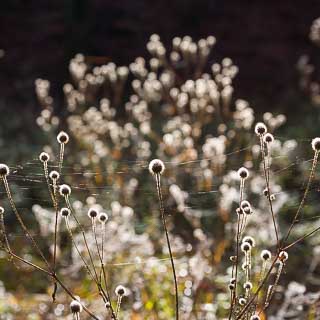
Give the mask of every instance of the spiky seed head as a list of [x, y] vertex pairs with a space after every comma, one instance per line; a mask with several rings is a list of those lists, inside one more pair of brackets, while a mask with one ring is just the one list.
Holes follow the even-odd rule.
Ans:
[[64, 207], [60, 209], [60, 213], [62, 217], [67, 218], [71, 213], [70, 209], [65, 207]]
[[244, 298], [240, 298], [239, 300], [239, 304], [242, 306], [246, 304], [246, 299]]
[[98, 211], [94, 208], [90, 208], [88, 211], [88, 217], [92, 219], [95, 219], [98, 215]]
[[5, 211], [3, 207], [1, 205], [0, 207], [0, 214], [3, 214]]
[[261, 319], [259, 315], [252, 315], [250, 318], [250, 320], [260, 320]]
[[244, 253], [248, 252], [252, 249], [251, 245], [247, 242], [245, 242], [241, 244], [241, 249]]
[[165, 169], [165, 166], [163, 162], [159, 159], [153, 159], [149, 164], [149, 172], [153, 175], [162, 175]]
[[122, 296], [126, 295], [126, 291], [127, 291], [125, 287], [121, 285], [118, 285], [115, 290], [115, 292], [118, 297], [122, 297]]
[[261, 254], [260, 256], [262, 260], [266, 261], [270, 260], [272, 256], [270, 251], [268, 250], [262, 250]]
[[288, 253], [285, 251], [281, 251], [279, 254], [279, 259], [282, 263], [283, 262], [287, 261], [288, 257]]
[[239, 178], [244, 180], [248, 178], [249, 176], [249, 172], [245, 167], [241, 167], [238, 171], [237, 173], [238, 173]]
[[317, 137], [313, 139], [311, 144], [313, 149], [315, 152], [319, 152], [320, 150], [320, 137]]
[[49, 154], [45, 152], [41, 152], [39, 156], [39, 160], [44, 163], [48, 162], [50, 159], [50, 158]]
[[98, 218], [101, 223], [104, 224], [108, 221], [108, 217], [107, 213], [103, 212], [100, 212]]
[[242, 241], [242, 243], [245, 243], [246, 242], [250, 244], [252, 246], [250, 247], [255, 247], [255, 241], [253, 237], [249, 236], [245, 236]]
[[252, 284], [249, 280], [248, 282], [245, 282], [243, 286], [244, 289], [247, 290], [252, 290], [253, 285]]
[[54, 170], [50, 172], [49, 176], [51, 180], [57, 180], [61, 177], [60, 176], [59, 172], [58, 172]]
[[60, 195], [66, 197], [64, 196], [69, 196], [71, 194], [71, 190], [70, 186], [66, 184], [62, 184], [61, 186], [60, 184], [59, 191]]
[[69, 141], [69, 136], [66, 132], [62, 131], [57, 135], [57, 140], [59, 143], [60, 144], [67, 144]]
[[81, 304], [78, 300], [73, 300], [70, 304], [70, 309], [73, 315], [74, 314], [78, 314], [82, 312], [83, 308]]
[[258, 136], [262, 136], [263, 135], [267, 132], [267, 128], [265, 124], [261, 122], [258, 122], [255, 127], [255, 132]]
[[10, 171], [9, 167], [5, 164], [0, 164], [0, 178], [3, 178], [7, 176], [8, 174], [9, 176]]
[[272, 143], [274, 140], [274, 136], [270, 133], [266, 133], [263, 138], [264, 142], [268, 144]]

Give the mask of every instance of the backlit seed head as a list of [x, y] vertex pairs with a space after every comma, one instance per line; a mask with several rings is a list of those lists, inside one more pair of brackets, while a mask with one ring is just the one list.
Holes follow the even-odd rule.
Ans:
[[61, 186], [60, 184], [59, 191], [60, 195], [63, 196], [69, 196], [71, 194], [71, 190], [70, 186], [66, 184], [62, 184]]
[[78, 314], [82, 312], [83, 308], [81, 304], [78, 300], [73, 300], [70, 304], [70, 309], [72, 314]]
[[249, 176], [249, 172], [245, 167], [241, 167], [238, 171], [239, 172], [237, 172], [240, 179], [244, 179], [243, 180], [248, 178]]
[[267, 128], [265, 124], [261, 122], [258, 122], [255, 127], [255, 132], [258, 136], [262, 136], [263, 135], [267, 132]]
[[272, 256], [270, 251], [268, 250], [262, 250], [261, 254], [260, 256], [262, 260], [266, 261], [270, 260]]
[[0, 207], [0, 214], [4, 214], [5, 211], [3, 207], [1, 205]]
[[273, 142], [274, 140], [274, 136], [270, 133], [266, 133], [263, 138], [264, 142], [268, 144]]
[[51, 180], [57, 180], [61, 177], [60, 176], [59, 172], [58, 172], [54, 170], [50, 172], [49, 176]]
[[279, 254], [279, 259], [282, 263], [283, 262], [287, 261], [288, 257], [288, 253], [285, 251], [281, 251]]
[[263, 195], [267, 197], [269, 194], [268, 188], [265, 188], [263, 191]]
[[235, 289], [235, 285], [233, 284], [229, 284], [228, 287], [230, 291], [233, 291]]
[[60, 144], [67, 144], [69, 141], [69, 136], [66, 132], [62, 131], [57, 135], [57, 140], [59, 143]]
[[251, 208], [249, 207], [251, 207], [250, 203], [246, 200], [243, 200], [241, 203], [240, 207], [242, 208], [240, 209], [243, 209], [247, 207]]
[[100, 212], [98, 218], [100, 222], [104, 224], [105, 223], [108, 221], [108, 217], [107, 213], [103, 212]]
[[252, 283], [248, 281], [249, 282], [245, 282], [243, 286], [244, 289], [247, 290], [252, 290], [253, 285], [252, 284]]
[[252, 315], [250, 318], [250, 320], [260, 320], [261, 319], [260, 316], [256, 315]]
[[246, 304], [246, 299], [244, 298], [240, 298], [239, 300], [239, 304], [242, 306]]
[[65, 218], [69, 216], [71, 213], [70, 209], [65, 207], [63, 208], [61, 208], [60, 211], [60, 215]]
[[243, 212], [247, 215], [251, 215], [253, 212], [251, 208], [252, 207], [245, 207], [243, 210]]
[[5, 164], [0, 164], [0, 178], [7, 177], [5, 176], [9, 175], [10, 171], [9, 167]]
[[118, 297], [122, 297], [122, 296], [126, 295], [127, 290], [126, 289], [124, 286], [120, 285], [118, 285], [115, 290], [115, 292]]
[[48, 153], [44, 152], [42, 152], [39, 156], [39, 160], [44, 163], [49, 161], [50, 157]]
[[230, 256], [230, 261], [234, 263], [236, 262], [237, 258], [236, 256]]
[[245, 242], [241, 244], [241, 250], [246, 253], [247, 252], [251, 250], [252, 249], [251, 245], [247, 242]]
[[108, 309], [112, 306], [111, 305], [109, 301], [108, 300], [105, 304], [105, 308]]
[[98, 215], [99, 214], [97, 210], [94, 208], [90, 208], [88, 211], [88, 217], [92, 219], [95, 219]]
[[311, 144], [313, 149], [315, 152], [319, 152], [320, 150], [320, 137], [317, 137], [313, 139]]
[[153, 159], [149, 164], [149, 172], [154, 175], [158, 175], [156, 174], [162, 175], [165, 169], [165, 166], [164, 164], [161, 160], [157, 159]]
[[252, 246], [250, 247], [255, 247], [255, 241], [253, 237], [249, 236], [245, 236], [242, 241], [242, 243], [245, 243], [246, 242], [250, 244]]
[[235, 284], [236, 283], [236, 279], [234, 277], [230, 279], [229, 284]]

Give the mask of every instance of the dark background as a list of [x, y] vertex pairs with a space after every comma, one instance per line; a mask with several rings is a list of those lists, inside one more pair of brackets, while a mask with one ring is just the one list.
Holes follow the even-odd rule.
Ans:
[[[5, 49], [5, 56], [0, 61], [0, 110], [2, 110], [0, 124], [11, 121], [11, 130], [21, 129], [21, 139], [27, 139], [30, 128], [26, 128], [25, 123], [35, 126], [34, 119], [40, 110], [34, 95], [34, 80], [39, 77], [50, 80], [52, 85], [52, 94], [57, 102], [57, 108], [63, 107], [61, 88], [64, 82], [68, 80], [68, 62], [74, 54], [80, 52], [90, 56], [105, 57], [105, 61], [111, 60], [119, 64], [127, 64], [139, 55], [147, 55], [145, 45], [149, 36], [153, 33], [158, 33], [166, 45], [175, 36], [191, 35], [195, 40], [210, 35], [215, 35], [218, 41], [210, 62], [217, 61], [226, 56], [231, 57], [240, 68], [240, 72], [235, 83], [236, 89], [236, 97], [248, 99], [255, 109], [287, 112], [299, 110], [297, 94], [297, 73], [295, 67], [297, 60], [302, 54], [311, 53], [315, 49], [308, 39], [309, 29], [312, 21], [320, 15], [320, 0], [301, 1], [285, 0], [260, 1], [236, 0], [123, 0], [119, 1], [99, 0], [65, 0], [43, 1], [1, 0], [0, 9], [0, 48]], [[8, 134], [2, 128], [2, 136]], [[15, 116], [19, 112], [19, 120]]]

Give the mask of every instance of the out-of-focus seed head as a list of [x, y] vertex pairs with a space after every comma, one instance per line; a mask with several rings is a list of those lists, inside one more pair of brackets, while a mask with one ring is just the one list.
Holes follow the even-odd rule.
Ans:
[[269, 194], [268, 188], [265, 188], [263, 191], [263, 195], [267, 197]]
[[247, 252], [249, 252], [252, 248], [252, 246], [247, 242], [245, 242], [241, 244], [241, 250], [246, 253]]
[[288, 260], [288, 253], [285, 251], [281, 251], [279, 254], [279, 260], [282, 262], [284, 262]]
[[233, 291], [235, 289], [235, 285], [233, 284], [229, 284], [228, 287], [230, 291]]
[[94, 208], [90, 208], [88, 211], [88, 217], [92, 219], [95, 219], [98, 215], [99, 214], [97, 210]]
[[246, 304], [246, 299], [244, 298], [240, 298], [239, 300], [239, 304], [242, 306]]
[[230, 261], [234, 263], [236, 262], [237, 258], [236, 256], [230, 256]]
[[258, 122], [255, 127], [255, 132], [258, 136], [262, 136], [263, 135], [267, 132], [267, 128], [265, 124], [261, 122]]
[[60, 184], [59, 191], [60, 195], [66, 197], [64, 196], [69, 196], [71, 194], [71, 190], [70, 186], [66, 184], [62, 184], [61, 186]]
[[50, 157], [48, 153], [44, 152], [42, 152], [41, 154], [40, 152], [39, 159], [40, 161], [44, 163], [48, 162], [50, 159]]
[[270, 133], [266, 133], [263, 138], [264, 142], [268, 144], [272, 143], [274, 140], [274, 136]]
[[162, 175], [165, 169], [165, 166], [163, 162], [159, 159], [153, 159], [149, 164], [149, 172], [153, 175]]
[[250, 247], [255, 247], [255, 241], [253, 237], [249, 236], [245, 236], [242, 241], [242, 243], [245, 243], [246, 242], [250, 244], [252, 246]]
[[253, 285], [252, 284], [252, 283], [248, 281], [249, 282], [245, 282], [243, 286], [244, 289], [247, 290], [252, 290]]
[[8, 174], [9, 176], [10, 171], [9, 167], [5, 164], [0, 164], [0, 178], [3, 178], [7, 176]]
[[241, 167], [238, 171], [237, 173], [238, 173], [239, 178], [244, 180], [248, 178], [249, 176], [249, 172], [245, 167]]
[[251, 206], [249, 202], [250, 201], [244, 200], [243, 200], [240, 205], [241, 209], [243, 209], [247, 207], [249, 207], [250, 209]]
[[70, 309], [72, 314], [78, 314], [82, 312], [83, 308], [81, 304], [78, 300], [73, 300], [70, 304]]
[[261, 319], [259, 315], [252, 315], [250, 318], [250, 320], [260, 320]]
[[0, 207], [0, 214], [3, 214], [5, 211], [3, 207], [1, 205]]
[[316, 152], [319, 152], [320, 150], [320, 137], [317, 137], [313, 139], [311, 145], [312, 145], [312, 149]]
[[103, 212], [100, 212], [98, 218], [101, 223], [104, 224], [108, 221], [108, 217], [107, 213]]
[[260, 256], [262, 260], [266, 261], [270, 260], [272, 256], [270, 251], [268, 250], [262, 250], [261, 254]]
[[54, 170], [50, 172], [49, 176], [51, 180], [55, 180], [55, 181], [59, 179], [60, 177], [60, 176], [59, 172], [58, 172]]
[[118, 297], [122, 297], [122, 296], [126, 295], [127, 290], [126, 289], [124, 286], [120, 285], [118, 285], [115, 290], [115, 292]]
[[59, 143], [60, 144], [67, 144], [69, 141], [69, 136], [66, 132], [62, 131], [57, 135], [57, 140]]
[[108, 300], [105, 304], [105, 308], [108, 309], [110, 309], [111, 305], [109, 301]]
[[60, 209], [60, 214], [62, 217], [67, 218], [71, 213], [70, 209], [65, 207]]

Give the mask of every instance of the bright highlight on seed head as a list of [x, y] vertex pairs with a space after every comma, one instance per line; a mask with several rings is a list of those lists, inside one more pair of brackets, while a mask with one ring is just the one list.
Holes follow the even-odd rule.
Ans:
[[0, 164], [0, 178], [3, 178], [7, 176], [8, 174], [9, 176], [10, 171], [9, 167], [5, 164]]
[[149, 172], [153, 175], [162, 175], [165, 169], [165, 166], [163, 162], [159, 159], [153, 159], [149, 164]]
[[67, 144], [69, 141], [69, 136], [66, 132], [62, 131], [57, 135], [57, 140], [59, 143], [60, 144]]

